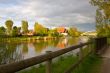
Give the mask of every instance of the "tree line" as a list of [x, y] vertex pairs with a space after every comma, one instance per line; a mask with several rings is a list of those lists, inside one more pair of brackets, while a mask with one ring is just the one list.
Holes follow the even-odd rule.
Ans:
[[[5, 25], [5, 27], [3, 26], [0, 27], [0, 36], [5, 37], [3, 36], [7, 36], [16, 37], [23, 36], [23, 33], [26, 37], [27, 33], [28, 33], [31, 31], [27, 28], [29, 27], [28, 21], [23, 20], [21, 24], [21, 27], [14, 26], [14, 24], [12, 20], [6, 20]], [[55, 36], [59, 37], [57, 36], [63, 36], [63, 35], [57, 32], [57, 28], [51, 29], [45, 27], [37, 22], [35, 22], [34, 27], [34, 29], [30, 32], [33, 32], [34, 34], [34, 36], [50, 36], [57, 37]], [[80, 34], [80, 32], [74, 27], [70, 28], [69, 28], [67, 33], [69, 34], [67, 35], [74, 36], [79, 36]]]

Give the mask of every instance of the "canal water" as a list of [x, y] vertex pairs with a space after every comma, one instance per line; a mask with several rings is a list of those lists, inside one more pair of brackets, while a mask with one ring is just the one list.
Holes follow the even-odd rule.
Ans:
[[34, 42], [29, 42], [31, 41], [25, 42], [12, 42], [8, 43], [10, 42], [6, 43], [7, 42], [3, 43], [3, 42], [1, 43], [0, 41], [0, 64], [6, 64], [18, 61], [29, 58], [37, 56], [43, 54], [45, 54], [46, 51], [54, 51], [58, 50], [63, 49], [70, 46], [75, 45], [79, 43], [79, 38], [61, 38], [63, 39], [51, 40], [44, 41], [42, 40], [37, 40]]

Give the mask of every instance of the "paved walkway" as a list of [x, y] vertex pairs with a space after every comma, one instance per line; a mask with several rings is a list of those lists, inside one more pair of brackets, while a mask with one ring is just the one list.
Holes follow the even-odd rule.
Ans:
[[101, 67], [100, 73], [110, 73], [110, 46], [102, 55], [103, 61]]

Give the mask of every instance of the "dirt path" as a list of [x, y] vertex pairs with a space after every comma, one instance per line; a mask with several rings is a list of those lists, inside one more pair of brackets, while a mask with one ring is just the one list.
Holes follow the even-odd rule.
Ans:
[[110, 46], [104, 53], [102, 56], [103, 60], [102, 61], [101, 70], [100, 68], [100, 73], [110, 73]]

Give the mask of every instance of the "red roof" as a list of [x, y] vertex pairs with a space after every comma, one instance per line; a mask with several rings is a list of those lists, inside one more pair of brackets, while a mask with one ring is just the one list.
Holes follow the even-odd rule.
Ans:
[[57, 28], [57, 32], [61, 33], [65, 33], [67, 31], [66, 28], [62, 27], [58, 27], [60, 28]]

